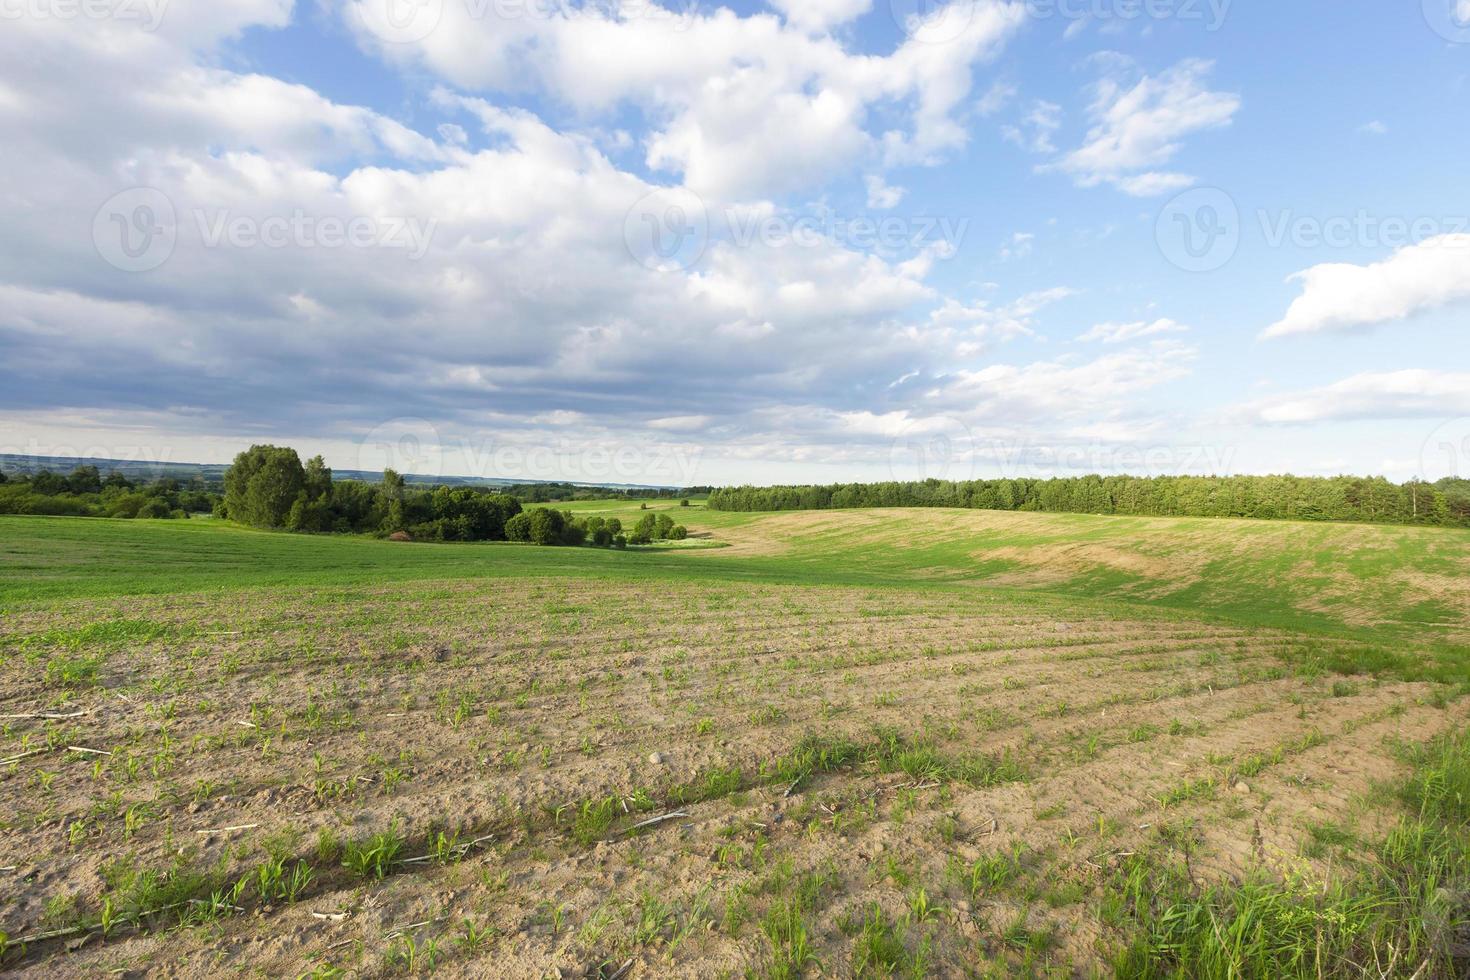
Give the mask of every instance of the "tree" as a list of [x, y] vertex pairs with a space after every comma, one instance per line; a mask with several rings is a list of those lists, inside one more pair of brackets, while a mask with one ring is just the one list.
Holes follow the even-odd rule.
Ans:
[[58, 495], [67, 492], [68, 488], [67, 481], [63, 477], [43, 469], [34, 474], [30, 480], [31, 490], [35, 493], [50, 496]]
[[298, 497], [304, 492], [305, 473], [297, 453], [292, 449], [258, 444], [237, 456], [224, 478], [226, 510], [232, 520], [264, 528], [276, 528], [284, 526]]
[[669, 540], [681, 541], [687, 539], [688, 535], [687, 527], [680, 525], [675, 525], [669, 532]]
[[550, 546], [562, 543], [567, 525], [561, 512], [543, 508], [535, 508], [529, 511], [529, 540], [537, 545]]
[[506, 522], [505, 529], [507, 540], [514, 542], [531, 542], [531, 519], [529, 511], [523, 511]]
[[9, 479], [2, 469], [0, 472], [0, 484], [4, 484], [8, 482], [8, 478]]
[[68, 488], [71, 493], [78, 494], [100, 493], [102, 488], [102, 482], [100, 473], [96, 466], [85, 465], [76, 467], [67, 479]]
[[138, 509], [137, 514], [138, 519], [167, 519], [172, 517], [172, 513], [166, 501], [159, 498], [151, 498]]
[[382, 530], [390, 532], [402, 530], [405, 523], [404, 492], [405, 480], [394, 469], [385, 469], [379, 493], [385, 515], [383, 522]]
[[308, 461], [305, 466], [304, 477], [304, 487], [307, 499], [313, 503], [331, 497], [333, 479], [332, 470], [326, 465], [322, 456], [318, 455]]

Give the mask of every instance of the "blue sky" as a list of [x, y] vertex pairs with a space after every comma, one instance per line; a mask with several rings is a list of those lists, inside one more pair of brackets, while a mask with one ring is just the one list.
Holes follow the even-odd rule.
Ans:
[[250, 441], [286, 442], [341, 467], [492, 476], [675, 484], [1128, 472], [1382, 473], [1398, 479], [1470, 474], [1470, 202], [1465, 175], [1470, 94], [1470, 2], [1254, 4], [1203, 0], [788, 0], [720, 5], [684, 0], [587, 5], [526, 0], [110, 0], [83, 11], [62, 0], [8, 0], [0, 5], [0, 177], [0, 451], [224, 462]]

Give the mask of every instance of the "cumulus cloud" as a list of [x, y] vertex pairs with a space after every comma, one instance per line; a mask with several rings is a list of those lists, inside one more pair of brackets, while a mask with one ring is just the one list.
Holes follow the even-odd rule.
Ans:
[[[1048, 404], [1075, 430], [1086, 412], [1132, 426], [1122, 402], [1189, 363], [1184, 353], [1147, 349], [1154, 370], [1135, 375], [1136, 361], [1016, 363], [988, 369], [981, 358], [1001, 342], [1035, 333], [1044, 309], [1072, 294], [1060, 287], [997, 302], [960, 302], [930, 280], [953, 249], [928, 243], [890, 253], [832, 239], [739, 242], [713, 232], [693, 265], [650, 269], [629, 252], [629, 215], [672, 174], [704, 190], [712, 211], [728, 196], [731, 213], [786, 216], [768, 196], [846, 168], [863, 175], [874, 209], [899, 203], [881, 163], [929, 161], [965, 139], [958, 108], [970, 101], [970, 70], [1018, 27], [1018, 5], [973, 2], [969, 33], [941, 52], [904, 44], [888, 55], [855, 55], [811, 26], [798, 30], [776, 15], [690, 14], [689, 50], [653, 26], [591, 15], [557, 26], [513, 24], [483, 52], [473, 24], [383, 57], [479, 89], [513, 88], [529, 44], [551, 31], [555, 49], [531, 84], [572, 105], [579, 129], [569, 130], [494, 95], [440, 87], [412, 105], [412, 124], [250, 69], [218, 47], [220, 40], [285, 24], [291, 3], [238, 0], [192, 7], [160, 32], [128, 31], [111, 22], [16, 21], [0, 34], [0, 121], [8, 135], [0, 176], [13, 192], [0, 235], [0, 433], [71, 440], [80, 432], [113, 433], [118, 445], [152, 445], [160, 458], [223, 457], [249, 439], [284, 439], [370, 469], [386, 460], [352, 456], [392, 419], [431, 420], [433, 445], [636, 445], [671, 453], [718, 444], [735, 460], [885, 459], [882, 427], [853, 426], [854, 413], [923, 424], [937, 412], [1042, 429]], [[131, 274], [109, 264], [94, 222], [105, 199], [142, 186], [162, 196], [171, 243], [156, 269]], [[360, 221], [376, 232], [409, 224], [424, 235], [418, 249], [373, 240], [333, 245], [317, 234], [321, 223]], [[664, 173], [631, 172], [618, 153], [634, 145], [594, 127], [619, 125], [629, 103], [648, 112], [643, 151]], [[445, 464], [442, 472], [505, 472], [510, 464], [484, 453]], [[770, 130], [743, 116], [764, 100], [776, 108]], [[32, 82], [58, 63], [72, 68], [41, 89]], [[509, 475], [572, 477], [529, 464]], [[286, 229], [278, 244], [261, 239], [262, 227]], [[638, 473], [580, 473], [635, 483]]]
[[[641, 16], [587, 6], [572, 16], [483, 17], [473, 4], [445, 4], [435, 29], [409, 43], [389, 43], [363, 26], [362, 9], [380, 0], [350, 0], [343, 9], [365, 48], [391, 62], [425, 70], [456, 86], [488, 93], [538, 91], [583, 113], [612, 112], [625, 105], [641, 109], [657, 122], [646, 149], [649, 166], [676, 174], [694, 191], [719, 200], [755, 200], [813, 186], [871, 156], [888, 165], [932, 163], [965, 142], [965, 128], [955, 117], [971, 93], [973, 66], [999, 52], [1025, 21], [1024, 4], [1002, 0], [952, 0], [948, 7], [955, 30], [943, 45], [912, 37], [886, 55], [856, 54], [822, 29], [861, 13], [869, 4], [855, 0], [815, 0], [781, 5], [787, 17], [765, 14], [741, 16], [728, 9], [678, 13], [640, 4]], [[874, 130], [874, 108], [901, 109], [906, 125]]]
[[1360, 373], [1326, 386], [1272, 397], [1243, 406], [1237, 414], [1250, 421], [1271, 424], [1296, 424], [1343, 420], [1429, 418], [1470, 413], [1470, 373], [1416, 369], [1387, 372]]
[[1325, 263], [1295, 274], [1290, 281], [1302, 283], [1302, 293], [1290, 306], [1283, 318], [1264, 330], [1263, 338], [1363, 329], [1405, 319], [1417, 314], [1470, 299], [1470, 234], [1446, 234], [1401, 249], [1384, 261], [1363, 266], [1345, 263]]
[[771, 6], [780, 11], [787, 20], [794, 25], [812, 31], [827, 31], [836, 26], [850, 22], [860, 17], [871, 9], [873, 0], [770, 0]]

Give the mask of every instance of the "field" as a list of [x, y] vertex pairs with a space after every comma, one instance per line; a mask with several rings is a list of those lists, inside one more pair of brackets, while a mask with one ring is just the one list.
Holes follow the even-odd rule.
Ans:
[[[0, 884], [5, 969], [20, 975], [322, 976], [689, 977], [1112, 975], [1452, 976], [1464, 969], [1470, 667], [1470, 532], [1392, 527], [927, 511], [724, 514], [693, 506], [674, 514], [693, 534], [679, 546], [619, 552], [506, 545], [419, 545], [251, 532], [215, 523], [0, 518], [0, 714]], [[574, 508], [630, 518], [639, 506], [591, 502]]]

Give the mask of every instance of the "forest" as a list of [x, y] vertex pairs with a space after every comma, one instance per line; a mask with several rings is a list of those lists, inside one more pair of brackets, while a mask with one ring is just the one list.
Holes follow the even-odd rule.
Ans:
[[1470, 527], [1470, 481], [1457, 479], [1396, 484], [1383, 478], [1267, 476], [1196, 477], [1088, 476], [1071, 478], [901, 482], [796, 486], [720, 488], [709, 495], [708, 508], [727, 511], [767, 511], [894, 507], [948, 507], [1010, 511], [1148, 516], [1215, 517], [1406, 524]]

